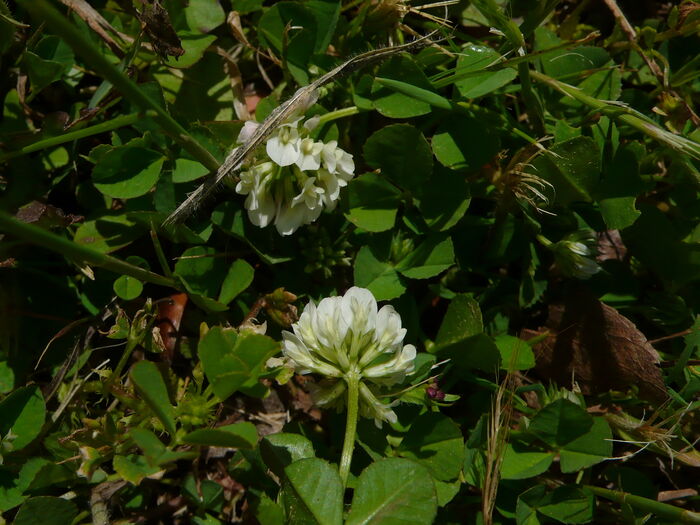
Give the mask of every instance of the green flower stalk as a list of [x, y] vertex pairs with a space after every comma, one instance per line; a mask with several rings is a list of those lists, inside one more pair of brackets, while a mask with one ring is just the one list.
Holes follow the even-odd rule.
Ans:
[[386, 404], [378, 399], [378, 389], [402, 382], [407, 375], [413, 372], [416, 350], [413, 345], [402, 345], [406, 330], [402, 328], [400, 315], [389, 304], [378, 310], [377, 303], [371, 291], [353, 286], [341, 297], [324, 298], [317, 306], [312, 301], [306, 306], [297, 323], [292, 325], [293, 332], [283, 331], [283, 353], [289, 364], [301, 373], [315, 373], [325, 377], [312, 393], [319, 406], [347, 407], [347, 425], [340, 467], [341, 480], [347, 481], [354, 442], [358, 414], [373, 419], [379, 427], [383, 421], [396, 422], [397, 418], [390, 404]]

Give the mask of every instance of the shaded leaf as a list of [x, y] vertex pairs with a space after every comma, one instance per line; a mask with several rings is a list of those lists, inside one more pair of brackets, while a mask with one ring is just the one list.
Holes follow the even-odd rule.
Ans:
[[171, 405], [166, 386], [162, 376], [156, 365], [152, 362], [148, 361], [140, 361], [133, 366], [130, 373], [131, 378], [136, 389], [141, 397], [162, 423], [166, 431], [173, 437], [176, 431], [173, 406]]
[[[0, 401], [0, 438], [4, 438], [11, 446], [11, 450], [16, 451], [22, 449], [38, 436], [45, 421], [45, 402], [40, 390], [37, 386], [26, 386], [18, 389]], [[15, 437], [7, 438], [8, 433]]]
[[416, 128], [407, 124], [395, 124], [380, 129], [367, 139], [364, 146], [364, 156], [367, 163], [374, 168], [378, 168], [398, 186], [410, 190], [419, 191], [432, 173], [433, 163], [429, 145], [420, 131]]
[[29, 499], [25, 502], [19, 510], [13, 523], [16, 525], [35, 525], [39, 523], [43, 525], [71, 525], [78, 512], [77, 506], [72, 502], [62, 498], [46, 496], [40, 496]]
[[438, 413], [427, 413], [418, 417], [411, 426], [409, 433], [405, 436], [398, 449], [398, 453], [402, 456], [416, 461], [427, 468], [435, 479], [443, 481], [449, 481], [457, 477], [461, 469], [464, 451], [464, 443], [460, 428], [450, 418]]

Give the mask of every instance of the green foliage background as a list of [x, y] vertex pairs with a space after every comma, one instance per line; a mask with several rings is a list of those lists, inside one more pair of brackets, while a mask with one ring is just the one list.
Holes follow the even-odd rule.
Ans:
[[[29, 523], [263, 523], [698, 523], [698, 435], [700, 263], [700, 120], [694, 110], [700, 91], [700, 4], [528, 0], [456, 2], [444, 7], [400, 0], [334, 1], [188, 0], [75, 2], [26, 0], [0, 4], [0, 236], [0, 522]], [[225, 159], [248, 116], [261, 121], [293, 92], [350, 56], [434, 31], [435, 42], [414, 54], [399, 54], [326, 84], [308, 115], [321, 115], [316, 138], [337, 143], [354, 156], [357, 175], [342, 192], [340, 206], [288, 237], [250, 224], [233, 177], [185, 223], [164, 227], [164, 219]], [[347, 493], [337, 475], [344, 416], [315, 409], [306, 391], [316, 379], [295, 377], [264, 365], [280, 352], [281, 335], [308, 301], [341, 294], [353, 285], [367, 288], [401, 313], [407, 341], [419, 347], [415, 373], [396, 391], [398, 422], [378, 428], [362, 419]], [[267, 323], [267, 335], [250, 332], [251, 320]]]

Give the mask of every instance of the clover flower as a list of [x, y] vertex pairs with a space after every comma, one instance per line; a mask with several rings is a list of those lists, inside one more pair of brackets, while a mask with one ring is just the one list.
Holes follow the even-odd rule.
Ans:
[[557, 265], [565, 275], [580, 279], [587, 279], [602, 270], [595, 259], [597, 252], [597, 241], [593, 232], [589, 230], [580, 230], [569, 234], [559, 241], [549, 247], [553, 251]]
[[384, 421], [396, 422], [396, 415], [389, 404], [382, 403], [377, 396], [381, 387], [389, 386], [402, 382], [407, 375], [413, 372], [416, 350], [413, 345], [402, 345], [406, 330], [402, 328], [400, 315], [388, 304], [378, 310], [377, 303], [371, 291], [353, 286], [343, 296], [325, 298], [317, 305], [311, 302], [306, 306], [297, 323], [292, 325], [293, 332], [283, 331], [283, 353], [289, 364], [301, 373], [315, 373], [326, 377], [315, 387], [314, 397], [319, 406], [334, 406], [340, 409], [345, 405], [345, 393], [350, 382], [359, 382], [359, 411], [365, 417], [374, 418], [378, 426]]
[[[319, 117], [309, 118], [300, 128], [301, 117], [282, 125], [267, 139], [263, 152], [261, 148], [251, 166], [240, 174], [240, 179], [235, 189], [237, 193], [247, 196], [245, 203], [249, 218], [256, 226], [265, 227], [273, 223], [280, 235], [290, 235], [302, 225], [314, 222], [324, 209], [333, 210], [339, 198], [340, 191], [354, 176], [354, 163], [352, 155], [339, 148], [336, 141], [323, 142], [314, 140], [308, 136], [318, 123]], [[248, 120], [239, 134], [238, 143], [244, 143], [260, 124]]]

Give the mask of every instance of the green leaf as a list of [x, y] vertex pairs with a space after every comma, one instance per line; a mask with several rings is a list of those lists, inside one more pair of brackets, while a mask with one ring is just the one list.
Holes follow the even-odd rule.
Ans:
[[264, 0], [231, 0], [232, 9], [237, 12], [241, 14], [241, 15], [260, 10], [262, 9]]
[[[621, 83], [622, 73], [617, 67], [594, 73], [583, 80], [578, 86], [583, 92], [596, 98], [609, 101], [618, 100], [621, 94]], [[576, 105], [580, 104], [569, 97], [565, 97], [561, 100], [566, 104], [572, 103]], [[612, 61], [606, 65], [612, 66]]]
[[103, 216], [98, 219], [85, 222], [78, 227], [76, 231], [73, 239], [76, 243], [84, 245], [94, 250], [104, 253], [110, 253], [128, 245], [143, 234], [144, 229], [125, 215], [117, 215], [113, 216]]
[[556, 144], [550, 148], [548, 154], [539, 156], [533, 163], [535, 172], [554, 186], [556, 191], [556, 203], [565, 206], [575, 201], [592, 201], [592, 195], [597, 189], [601, 170], [600, 161], [600, 152], [595, 142], [590, 137], [580, 136]]
[[428, 238], [423, 242], [412, 252], [397, 264], [396, 270], [406, 277], [416, 279], [423, 279], [435, 276], [448, 268], [454, 264], [454, 250], [451, 238], [442, 236], [434, 236]]
[[450, 170], [437, 166], [432, 175], [416, 193], [414, 197], [417, 201], [417, 206], [429, 228], [440, 231], [445, 231], [453, 227], [463, 217], [471, 202], [469, 185], [464, 177]]
[[250, 286], [253, 281], [254, 273], [254, 268], [243, 259], [237, 259], [231, 266], [221, 286], [221, 290], [218, 299], [219, 303], [226, 304], [230, 303], [233, 299]]
[[183, 437], [182, 441], [189, 444], [204, 446], [210, 446], [241, 449], [253, 449], [257, 443], [258, 437], [257, 430], [253, 424], [248, 422], [241, 422], [209, 429], [207, 428], [194, 430]]
[[178, 57], [169, 56], [163, 63], [169, 67], [180, 69], [189, 68], [201, 60], [206, 51], [215, 41], [217, 37], [213, 35], [208, 35], [192, 30], [184, 30], [177, 32], [182, 48], [185, 52], [182, 56]]
[[301, 459], [311, 458], [315, 456], [314, 448], [312, 442], [302, 435], [289, 433], [279, 433], [266, 436], [260, 441], [260, 453], [267, 467], [276, 475], [281, 479], [284, 475], [284, 469], [289, 465]]
[[223, 401], [243, 386], [252, 386], [257, 384], [259, 375], [263, 372], [266, 361], [279, 350], [279, 343], [264, 335], [255, 334], [237, 335], [236, 330], [219, 327], [213, 327], [199, 340], [198, 353], [201, 360], [204, 372], [211, 384], [215, 394]]
[[[46, 411], [44, 399], [38, 386], [27, 386], [18, 389], [0, 402], [0, 436], [11, 443], [12, 451], [19, 451], [33, 441], [40, 433], [44, 423]], [[7, 436], [10, 431], [13, 437], [8, 440]]]
[[[485, 71], [481, 73], [470, 75], [454, 83], [462, 96], [466, 98], [477, 98], [492, 92], [513, 80], [518, 75], [515, 69], [508, 68], [495, 71]], [[500, 61], [500, 54], [491, 47], [468, 43], [461, 51], [457, 63], [456, 76], [463, 74], [479, 72]]]
[[341, 3], [336, 0], [307, 0], [304, 5], [309, 8], [316, 19], [318, 31], [315, 47], [320, 53], [326, 50], [331, 41], [335, 32], [341, 9]]
[[187, 26], [202, 33], [208, 33], [225, 22], [226, 15], [218, 0], [189, 0], [187, 6], [184, 10]]
[[367, 163], [374, 168], [378, 168], [398, 186], [413, 191], [419, 191], [432, 174], [433, 163], [429, 145], [419, 130], [407, 124], [395, 124], [383, 128], [374, 133], [366, 142], [364, 146], [364, 156]]
[[31, 84], [32, 94], [34, 95], [50, 84], [60, 79], [71, 70], [75, 60], [74, 55], [69, 45], [62, 39], [53, 35], [43, 37], [32, 51], [25, 51], [22, 60], [28, 74]]
[[538, 507], [539, 512], [562, 523], [569, 524], [589, 523], [593, 519], [594, 503], [594, 498], [592, 494], [579, 488], [575, 487], [564, 486], [554, 490], [549, 500], [545, 500], [545, 504]]
[[369, 246], [363, 246], [359, 251], [356, 257], [354, 267], [354, 285], [369, 289], [378, 301], [393, 299], [402, 295], [406, 289], [398, 273], [391, 264], [378, 260]]
[[53, 82], [61, 79], [64, 73], [64, 66], [60, 63], [55, 61], [43, 59], [30, 51], [25, 51], [22, 61], [30, 80], [31, 84], [32, 93], [38, 93]]
[[504, 370], [527, 370], [535, 367], [535, 358], [533, 350], [527, 342], [513, 336], [502, 334], [494, 338], [497, 347], [500, 353], [502, 366]]
[[470, 295], [464, 294], [458, 294], [451, 302], [440, 327], [435, 343], [437, 348], [444, 348], [463, 343], [469, 338], [483, 332], [483, 324], [481, 311], [478, 304]]
[[93, 183], [100, 192], [111, 197], [127, 199], [144, 195], [152, 189], [158, 180], [164, 160], [163, 156], [158, 152], [138, 146], [119, 146], [112, 149], [102, 156], [94, 168], [92, 174]]
[[140, 396], [159, 419], [168, 433], [173, 437], [176, 431], [173, 406], [171, 405], [166, 386], [162, 376], [156, 365], [152, 362], [148, 361], [140, 361], [133, 366], [130, 373], [131, 379]]
[[172, 173], [172, 183], [181, 183], [193, 181], [205, 176], [209, 173], [209, 170], [199, 162], [197, 161], [184, 158], [179, 158], [175, 160], [175, 164]]
[[113, 284], [113, 290], [119, 297], [125, 300], [131, 300], [140, 296], [143, 290], [143, 283], [137, 279], [133, 277], [122, 275], [115, 280]]
[[312, 10], [298, 2], [282, 1], [277, 2], [263, 13], [258, 22], [258, 35], [262, 44], [271, 48], [277, 55], [285, 58], [287, 68], [297, 82], [301, 84], [307, 84], [309, 80], [308, 67], [309, 62], [314, 53], [324, 51], [320, 48], [326, 38], [326, 32], [319, 31], [317, 19]]
[[71, 525], [78, 514], [78, 509], [74, 503], [62, 498], [47, 496], [39, 496], [30, 499], [25, 502], [19, 510], [14, 521], [14, 525]]
[[357, 482], [350, 512], [346, 521], [346, 525], [392, 525], [413, 524], [417, 525], [433, 523], [437, 512], [437, 499], [434, 485], [428, 472], [424, 467], [412, 461], [398, 458], [387, 458], [374, 463], [364, 470]]
[[449, 481], [455, 479], [461, 470], [464, 454], [464, 443], [460, 428], [449, 418], [439, 413], [427, 413], [418, 417], [411, 426], [410, 430], [401, 443], [397, 451], [399, 455], [413, 460], [426, 467], [435, 478], [442, 481]]
[[392, 185], [379, 175], [372, 173], [368, 173], [354, 179], [348, 184], [348, 212], [345, 217], [358, 227], [371, 232], [379, 232], [389, 230], [394, 226], [399, 204], [399, 190]]
[[280, 505], [273, 501], [263, 492], [257, 500], [252, 498], [251, 504], [255, 517], [261, 525], [285, 525], [285, 520], [284, 511]]
[[182, 278], [186, 282], [188, 291], [208, 297], [217, 297], [221, 288], [221, 283], [225, 278], [228, 269], [225, 259], [216, 256], [216, 251], [213, 247], [205, 246], [195, 246], [184, 251], [175, 265], [174, 274]]
[[[544, 72], [548, 75], [557, 78], [562, 77], [575, 78], [577, 73], [588, 70], [592, 70], [602, 67], [610, 61], [610, 55], [603, 47], [579, 46], [580, 47], [562, 49], [557, 51], [549, 52], [542, 56], [541, 61]], [[544, 27], [538, 27], [535, 32], [535, 50], [542, 50], [556, 46], [562, 42], [551, 30]]]
[[[386, 86], [382, 82], [375, 80], [371, 92], [374, 107], [383, 115], [392, 118], [409, 118], [427, 114], [432, 110], [429, 103]], [[393, 57], [381, 66], [377, 73], [377, 77], [391, 81], [399, 81], [405, 85], [414, 86], [430, 93], [433, 89], [431, 84], [419, 66], [407, 55], [399, 55]]]
[[[182, 487], [183, 493], [201, 509], [209, 509], [218, 512], [222, 510], [224, 501], [223, 486], [219, 483], [212, 480], [199, 480], [192, 474], [188, 474]], [[209, 523], [213, 523], [214, 518], [210, 518]], [[217, 520], [218, 524], [222, 523]]]
[[198, 451], [173, 451], [167, 448], [153, 432], [147, 429], [137, 427], [130, 430], [129, 434], [137, 445], [143, 452], [149, 464], [153, 466], [157, 466], [183, 459], [192, 459], [198, 456]]
[[553, 461], [555, 454], [551, 452], [544, 452], [530, 451], [527, 449], [521, 450], [521, 447], [516, 447], [512, 444], [508, 444], [505, 451], [501, 468], [501, 479], [510, 480], [527, 479], [538, 475], [546, 471]]
[[15, 381], [15, 377], [13, 369], [9, 366], [8, 362], [3, 360], [4, 361], [0, 361], [0, 394], [5, 394], [12, 391], [14, 388]]
[[516, 509], [516, 523], [521, 524], [538, 524], [537, 513], [552, 518], [561, 523], [572, 524], [589, 523], [593, 518], [593, 511], [594, 499], [592, 494], [579, 488], [566, 486], [560, 487], [550, 493], [546, 493], [545, 486], [538, 485], [522, 493], [518, 498]]
[[612, 433], [608, 423], [603, 417], [593, 417], [593, 423], [588, 432], [573, 440], [564, 445], [560, 450], [560, 467], [562, 472], [567, 473], [575, 472], [601, 462], [611, 457], [613, 448], [612, 443]]
[[316, 458], [309, 458], [297, 461], [287, 466], [284, 471], [286, 476], [283, 485], [283, 500], [287, 516], [287, 523], [291, 525], [338, 525], [342, 524], [343, 504], [343, 490], [341, 481], [337, 471], [326, 461]]
[[161, 469], [157, 466], [151, 465], [144, 456], [131, 454], [127, 456], [115, 455], [113, 462], [113, 466], [115, 471], [120, 477], [136, 486], [145, 478], [158, 473]]
[[557, 447], [563, 446], [588, 432], [593, 424], [593, 418], [581, 407], [565, 399], [559, 399], [540, 410], [531, 421], [528, 431], [536, 436], [549, 445]]
[[631, 146], [623, 146], [618, 149], [612, 162], [606, 170], [603, 178], [597, 190], [597, 197], [602, 215], [608, 228], [621, 230], [632, 225], [642, 213], [635, 208], [636, 197], [644, 190], [644, 185], [639, 175], [639, 166], [638, 157]]
[[469, 171], [477, 170], [490, 161], [498, 152], [501, 146], [500, 137], [488, 122], [476, 116], [457, 114], [452, 119], [447, 119], [439, 126], [434, 135], [431, 143], [433, 152], [440, 163], [446, 167], [453, 169], [463, 169]]
[[31, 484], [37, 475], [43, 468], [51, 463], [45, 458], [34, 457], [26, 460], [22, 466], [19, 474], [15, 475], [2, 467], [0, 467], [0, 513], [7, 511], [19, 505], [29, 497], [28, 490]]

